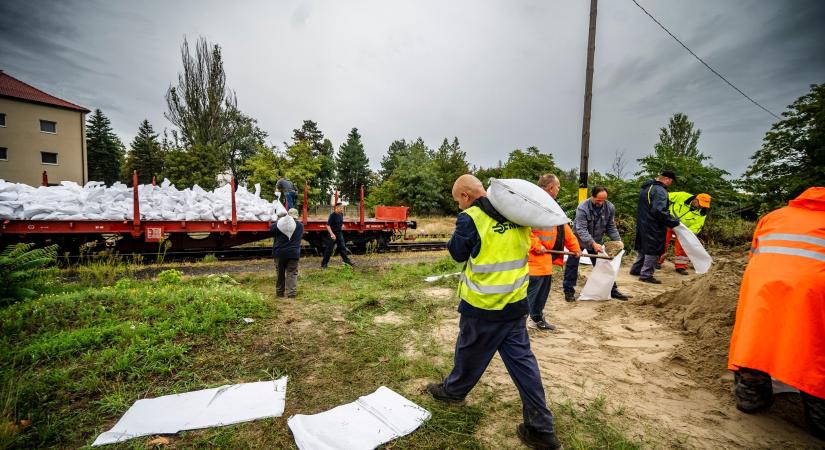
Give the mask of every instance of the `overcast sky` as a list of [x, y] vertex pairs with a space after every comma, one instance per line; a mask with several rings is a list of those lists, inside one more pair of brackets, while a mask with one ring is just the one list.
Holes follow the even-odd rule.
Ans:
[[[494, 165], [514, 149], [534, 145], [552, 154], [562, 168], [579, 167], [589, 1], [583, 0], [493, 1], [305, 0], [269, 1], [1, 1], [0, 5], [0, 69], [43, 90], [91, 109], [101, 108], [127, 146], [144, 117], [159, 131], [171, 126], [164, 117], [166, 91], [181, 69], [180, 45], [185, 35], [192, 41], [202, 36], [222, 47], [228, 87], [236, 92], [240, 109], [258, 120], [271, 142], [280, 146], [305, 119], [313, 119], [338, 148], [352, 127], [359, 128], [373, 169], [394, 139], [422, 137], [429, 146], [437, 147], [444, 137], [458, 137], [472, 165]], [[756, 107], [703, 67], [629, 0], [601, 0], [598, 13], [591, 140], [591, 169], [608, 171], [616, 151], [624, 151], [635, 168], [635, 159], [651, 152], [660, 129], [674, 112], [685, 112], [701, 131], [700, 149], [712, 157], [712, 163], [739, 176], [775, 119]], [[825, 82], [825, 1], [638, 0], [665, 26], [742, 90], [778, 115], [813, 84]]]

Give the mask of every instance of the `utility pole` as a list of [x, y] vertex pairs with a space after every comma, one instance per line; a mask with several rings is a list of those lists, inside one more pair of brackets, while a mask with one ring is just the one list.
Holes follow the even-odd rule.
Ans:
[[588, 165], [591, 115], [592, 89], [592, 85], [594, 66], [595, 38], [597, 9], [597, 0], [591, 0], [587, 54], [586, 77], [584, 103], [580, 168], [579, 183], [579, 202], [583, 201], [587, 198], [588, 178]]

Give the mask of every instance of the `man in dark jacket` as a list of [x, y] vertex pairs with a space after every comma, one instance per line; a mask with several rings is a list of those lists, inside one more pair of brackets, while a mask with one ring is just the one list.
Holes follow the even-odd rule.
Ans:
[[348, 256], [348, 252], [342, 230], [343, 224], [343, 212], [341, 203], [337, 203], [329, 217], [325, 227], [329, 236], [325, 240], [325, 250], [320, 268], [326, 268], [336, 245], [344, 263], [351, 266], [354, 265]]
[[[589, 254], [598, 254], [604, 250], [603, 242], [605, 234], [613, 241], [622, 241], [615, 222], [615, 206], [607, 200], [608, 194], [606, 188], [602, 186], [596, 186], [591, 189], [591, 197], [578, 205], [573, 226], [573, 231], [577, 238], [581, 249], [586, 249]], [[565, 300], [569, 302], [575, 301], [575, 287], [577, 282], [580, 257], [568, 256], [565, 266], [563, 286]], [[611, 291], [611, 297], [620, 300], [627, 300], [629, 297], [619, 291], [615, 282]], [[591, 257], [591, 261], [594, 266], [597, 259]]]
[[295, 208], [295, 199], [297, 190], [292, 182], [288, 179], [284, 178], [279, 178], [276, 183], [276, 190], [281, 193], [286, 198], [287, 202], [287, 208]]
[[530, 246], [530, 228], [516, 225], [505, 218], [492, 206], [480, 181], [472, 175], [463, 175], [455, 181], [452, 192], [453, 197], [463, 211], [457, 217], [455, 231], [447, 246], [453, 260], [466, 263], [459, 286], [459, 328], [452, 371], [442, 382], [429, 384], [426, 390], [437, 400], [448, 403], [461, 403], [480, 379], [496, 352], [498, 352], [517, 388], [522, 402], [524, 423], [517, 425], [517, 434], [528, 447], [554, 450], [562, 447], [555, 434], [553, 416], [547, 406], [538, 363], [531, 349], [525, 321], [528, 311], [527, 292], [529, 276], [528, 253]]
[[679, 225], [680, 221], [669, 213], [669, 201], [667, 189], [677, 178], [673, 171], [666, 170], [653, 180], [646, 181], [641, 187], [637, 207], [637, 215], [635, 249], [638, 253], [637, 259], [631, 267], [629, 274], [640, 277], [640, 281], [661, 285], [661, 281], [653, 277], [658, 258], [664, 251], [667, 228], [672, 228]]
[[290, 298], [295, 298], [297, 294], [297, 280], [302, 236], [304, 231], [304, 226], [298, 219], [298, 211], [294, 208], [289, 210], [289, 214], [295, 221], [295, 230], [290, 238], [277, 227], [277, 221], [270, 225], [270, 233], [274, 235], [273, 247], [272, 254], [275, 260], [277, 267], [276, 295], [282, 298], [285, 294]]

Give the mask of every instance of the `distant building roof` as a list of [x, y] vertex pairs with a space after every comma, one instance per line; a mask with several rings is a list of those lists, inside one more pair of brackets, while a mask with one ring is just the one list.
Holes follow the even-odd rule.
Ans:
[[5, 97], [74, 110], [86, 113], [91, 112], [86, 108], [61, 99], [46, 93], [36, 88], [13, 77], [0, 70], [0, 97]]

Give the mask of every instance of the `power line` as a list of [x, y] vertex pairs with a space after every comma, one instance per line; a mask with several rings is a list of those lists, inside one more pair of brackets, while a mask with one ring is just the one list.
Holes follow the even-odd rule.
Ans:
[[746, 94], [741, 90], [729, 81], [722, 75], [709, 65], [672, 33], [650, 13], [641, 5], [635, 0], [630, 0], [636, 5], [660, 27], [709, 70], [720, 78], [731, 87], [754, 104], [778, 120], [782, 120], [779, 116], [768, 109]]

